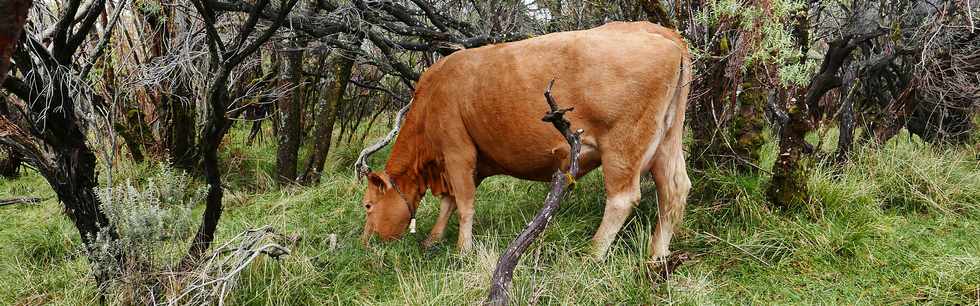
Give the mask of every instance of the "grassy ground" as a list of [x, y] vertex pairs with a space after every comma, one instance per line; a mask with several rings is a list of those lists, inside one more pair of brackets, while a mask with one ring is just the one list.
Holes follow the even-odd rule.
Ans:
[[[808, 207], [786, 211], [773, 210], [763, 197], [768, 175], [764, 173], [735, 174], [720, 168], [690, 174], [695, 182], [685, 221], [671, 247], [694, 255], [667, 281], [652, 282], [645, 271], [646, 242], [657, 213], [653, 181], [644, 181], [642, 202], [619, 236], [607, 260], [599, 263], [587, 256], [588, 242], [601, 217], [604, 197], [599, 171], [587, 176], [565, 202], [542, 239], [531, 247], [516, 271], [513, 300], [520, 304], [842, 304], [980, 304], [980, 154], [974, 149], [939, 150], [902, 135], [879, 149], [859, 149], [850, 165], [839, 170], [819, 164], [809, 183], [815, 197]], [[461, 256], [454, 249], [455, 219], [442, 246], [426, 252], [417, 247], [421, 236], [363, 248], [357, 241], [364, 217], [359, 201], [362, 187], [345, 168], [356, 154], [357, 145], [335, 151], [330, 162], [339, 166], [314, 188], [275, 188], [269, 175], [274, 163], [273, 144], [245, 146], [240, 131], [230, 137], [225, 155], [228, 185], [226, 211], [219, 228], [219, 241], [248, 229], [270, 224], [283, 233], [301, 237], [284, 260], [261, 259], [245, 271], [231, 300], [238, 305], [374, 304], [475, 304], [485, 297], [492, 269], [500, 252], [541, 207], [547, 185], [500, 177], [487, 180], [479, 189], [475, 227], [476, 251]], [[96, 291], [76, 233], [53, 199], [40, 204], [0, 207], [0, 304], [45, 304], [80, 305], [95, 302]], [[0, 181], [0, 198], [30, 195], [52, 198], [52, 192], [38, 175], [29, 174], [16, 181]], [[428, 196], [419, 210], [421, 235], [432, 226], [439, 202]], [[116, 171], [117, 180], [144, 175], [149, 166], [135, 166]], [[772, 165], [772, 144], [765, 148], [764, 169]], [[338, 235], [339, 248], [330, 251], [329, 234]]]

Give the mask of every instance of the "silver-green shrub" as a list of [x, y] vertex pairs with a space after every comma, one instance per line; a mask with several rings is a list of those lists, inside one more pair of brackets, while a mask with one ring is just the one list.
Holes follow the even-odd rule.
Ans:
[[116, 292], [115, 297], [123, 299], [123, 303], [138, 302], [142, 297], [153, 296], [140, 291], [155, 286], [119, 286], [123, 284], [139, 284], [154, 283], [157, 279], [155, 275], [171, 269], [186, 249], [186, 245], [194, 231], [194, 206], [201, 202], [206, 194], [206, 190], [203, 185], [195, 184], [184, 172], [160, 165], [146, 178], [129, 178], [122, 184], [96, 189], [108, 219], [117, 230], [119, 238], [110, 244], [109, 239], [98, 239], [97, 254], [93, 254], [93, 271], [105, 272], [101, 270], [119, 266], [117, 260], [123, 260], [122, 271], [118, 271], [119, 281], [112, 290]]

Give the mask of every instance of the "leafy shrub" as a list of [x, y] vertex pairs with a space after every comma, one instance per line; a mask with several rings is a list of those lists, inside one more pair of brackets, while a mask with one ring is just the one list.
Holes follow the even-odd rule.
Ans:
[[144, 184], [134, 184], [130, 179], [119, 185], [97, 189], [98, 195], [102, 202], [105, 213], [117, 230], [119, 237], [116, 241], [111, 242], [102, 235], [98, 238], [98, 251], [93, 256], [93, 271], [108, 269], [119, 269], [119, 260], [123, 261], [121, 271], [116, 271], [118, 278], [114, 288], [105, 288], [118, 293], [113, 295], [123, 304], [147, 302], [139, 299], [153, 297], [160, 280], [157, 276], [166, 274], [161, 272], [171, 269], [183, 253], [194, 229], [193, 207], [203, 200], [207, 190], [202, 186], [195, 186], [191, 180], [185, 173], [160, 165], [155, 174], [146, 179]]

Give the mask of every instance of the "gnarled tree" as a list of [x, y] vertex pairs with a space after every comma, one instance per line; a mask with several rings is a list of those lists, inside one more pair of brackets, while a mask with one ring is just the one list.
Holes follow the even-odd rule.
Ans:
[[[96, 254], [101, 251], [96, 241], [111, 242], [118, 238], [117, 233], [104, 214], [94, 189], [97, 185], [96, 156], [88, 141], [88, 131], [106, 110], [104, 98], [94, 93], [81, 78], [95, 59], [79, 55], [105, 6], [105, 0], [95, 0], [81, 10], [81, 0], [73, 0], [63, 5], [53, 24], [45, 24], [42, 14], [48, 14], [48, 6], [36, 6], [34, 12], [37, 18], [19, 39], [19, 48], [13, 53], [14, 67], [9, 75], [4, 70], [3, 88], [18, 98], [0, 101], [8, 111], [0, 116], [0, 142], [17, 153], [46, 179], [64, 206], [66, 215], [72, 220], [90, 256], [105, 256], [118, 258], [117, 263], [123, 264], [117, 254]], [[105, 284], [115, 269], [111, 266], [95, 265], [95, 276], [100, 285]], [[30, 1], [11, 1], [7, 3], [24, 5], [5, 12], [15, 13], [15, 21], [23, 22], [20, 14]], [[8, 39], [3, 38], [3, 50], [9, 50]], [[15, 29], [6, 30], [2, 33], [17, 33]], [[4, 51], [4, 63], [9, 53]], [[100, 45], [106, 42], [102, 38]]]
[[206, 205], [201, 224], [184, 259], [184, 264], [191, 264], [201, 257], [211, 245], [223, 210], [222, 200], [223, 194], [219, 165], [218, 152], [219, 147], [228, 127], [227, 112], [231, 99], [229, 95], [229, 83], [233, 71], [248, 57], [254, 54], [266, 42], [272, 37], [287, 19], [288, 13], [299, 0], [284, 0], [280, 2], [270, 24], [253, 38], [252, 35], [256, 30], [261, 17], [269, 5], [270, 0], [260, 0], [248, 12], [247, 19], [238, 29], [231, 41], [227, 42], [220, 36], [216, 27], [218, 16], [211, 2], [203, 0], [193, 0], [194, 7], [203, 19], [203, 24], [207, 39], [211, 69], [205, 97], [208, 108], [203, 132], [200, 137], [201, 151], [203, 155], [204, 175], [209, 186], [206, 198]]

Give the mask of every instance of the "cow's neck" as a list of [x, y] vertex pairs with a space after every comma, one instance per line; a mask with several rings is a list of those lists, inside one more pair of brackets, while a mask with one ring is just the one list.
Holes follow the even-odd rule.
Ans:
[[430, 188], [435, 196], [450, 192], [444, 178], [444, 169], [442, 165], [442, 160], [433, 143], [425, 132], [425, 118], [420, 118], [425, 112], [420, 105], [413, 105], [407, 116], [400, 132], [394, 143], [390, 157], [386, 165], [385, 170], [408, 197], [409, 193], [414, 197], [420, 198]]
[[424, 132], [424, 127], [420, 127], [419, 124], [424, 124], [424, 120], [418, 120], [417, 116], [419, 112], [415, 109], [417, 105], [413, 105], [406, 115], [405, 120], [392, 148], [390, 157], [385, 167], [386, 171], [405, 193], [418, 194], [424, 193], [427, 188], [421, 178], [423, 169], [422, 165], [426, 164], [426, 144]]

